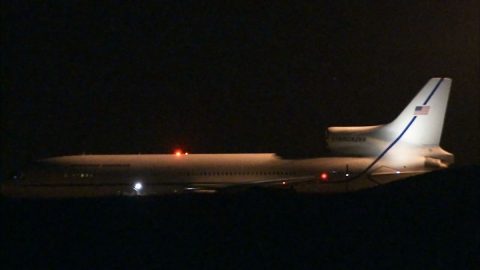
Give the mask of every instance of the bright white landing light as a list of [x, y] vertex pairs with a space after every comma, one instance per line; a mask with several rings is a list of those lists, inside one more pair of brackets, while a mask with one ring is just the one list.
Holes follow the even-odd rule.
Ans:
[[140, 191], [143, 187], [143, 185], [139, 182], [138, 182], [134, 184], [134, 188], [132, 188], [136, 191]]

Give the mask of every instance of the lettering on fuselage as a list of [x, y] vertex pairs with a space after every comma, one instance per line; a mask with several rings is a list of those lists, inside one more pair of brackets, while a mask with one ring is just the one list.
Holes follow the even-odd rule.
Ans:
[[332, 141], [347, 142], [364, 142], [366, 141], [366, 137], [354, 136], [332, 136], [331, 139]]

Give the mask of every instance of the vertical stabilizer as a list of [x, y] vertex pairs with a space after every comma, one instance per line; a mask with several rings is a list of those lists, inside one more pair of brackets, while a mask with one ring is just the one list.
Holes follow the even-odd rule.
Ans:
[[403, 143], [415, 146], [431, 147], [439, 145], [441, 137], [450, 89], [452, 80], [449, 78], [432, 78], [427, 83], [415, 97], [394, 121], [386, 125], [380, 130], [381, 136], [389, 138], [396, 137]]
[[374, 126], [344, 127], [329, 127], [327, 141], [329, 147], [334, 153], [342, 155], [367, 156], [374, 156], [381, 157], [387, 154], [395, 146], [395, 150], [402, 149], [416, 149], [414, 153], [419, 154], [417, 150], [422, 149], [422, 155], [429, 155], [436, 149], [440, 151], [439, 145], [442, 133], [444, 121], [452, 80], [449, 78], [432, 78], [425, 85], [396, 118], [390, 124]]

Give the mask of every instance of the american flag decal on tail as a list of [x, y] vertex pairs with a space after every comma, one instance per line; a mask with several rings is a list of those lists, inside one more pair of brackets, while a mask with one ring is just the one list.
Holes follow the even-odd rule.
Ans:
[[429, 112], [430, 106], [416, 106], [415, 108], [414, 115], [427, 115]]

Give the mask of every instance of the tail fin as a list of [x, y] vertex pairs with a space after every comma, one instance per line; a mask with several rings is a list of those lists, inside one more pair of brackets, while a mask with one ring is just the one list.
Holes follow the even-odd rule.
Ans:
[[453, 161], [453, 156], [439, 147], [443, 127], [444, 119], [452, 80], [449, 78], [432, 78], [427, 83], [400, 114], [395, 120], [388, 124], [384, 125], [360, 127], [329, 127], [328, 130], [327, 142], [329, 147], [334, 153], [343, 155], [366, 156], [376, 156], [381, 158], [396, 145], [396, 149], [401, 148], [409, 148], [422, 149], [422, 155], [429, 156], [451, 156]]
[[432, 78], [427, 83], [396, 119], [392, 122], [386, 125], [379, 131], [381, 136], [387, 136], [387, 139], [401, 135], [401, 142], [416, 146], [431, 147], [438, 146], [441, 138], [446, 110], [448, 100], [450, 91], [451, 83], [451, 78]]

